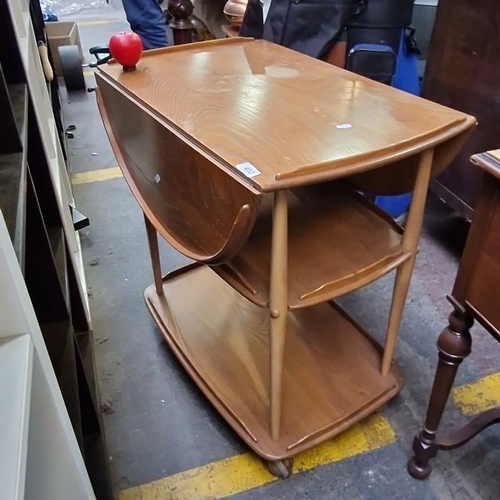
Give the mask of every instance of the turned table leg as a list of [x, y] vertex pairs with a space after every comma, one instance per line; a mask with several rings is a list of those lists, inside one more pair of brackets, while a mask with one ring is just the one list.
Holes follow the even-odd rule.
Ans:
[[415, 437], [413, 445], [414, 455], [408, 463], [408, 471], [415, 479], [425, 479], [430, 475], [432, 468], [428, 461], [436, 456], [440, 446], [436, 441], [436, 436], [447, 401], [459, 366], [470, 353], [471, 347], [471, 336], [469, 331], [473, 324], [473, 319], [460, 304], [451, 298], [455, 310], [449, 315], [449, 326], [443, 330], [438, 339], [439, 361], [432, 390], [426, 418], [423, 430]]

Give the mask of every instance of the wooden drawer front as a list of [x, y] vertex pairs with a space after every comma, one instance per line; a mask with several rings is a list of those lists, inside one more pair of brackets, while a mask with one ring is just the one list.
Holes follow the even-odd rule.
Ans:
[[495, 210], [490, 222], [486, 237], [476, 265], [467, 294], [467, 300], [498, 332], [500, 329], [500, 201], [497, 196], [495, 203]]

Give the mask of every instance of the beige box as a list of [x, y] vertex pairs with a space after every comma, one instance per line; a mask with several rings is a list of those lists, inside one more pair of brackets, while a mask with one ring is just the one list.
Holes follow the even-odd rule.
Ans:
[[47, 22], [45, 26], [46, 26], [47, 37], [54, 65], [54, 72], [56, 76], [62, 76], [62, 74], [57, 47], [68, 45], [77, 45], [83, 62], [83, 55], [77, 23], [74, 21], [59, 21], [57, 22]]

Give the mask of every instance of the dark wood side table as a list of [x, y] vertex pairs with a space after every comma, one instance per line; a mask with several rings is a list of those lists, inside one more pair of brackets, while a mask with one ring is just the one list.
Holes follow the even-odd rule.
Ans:
[[500, 343], [500, 310], [497, 291], [500, 286], [500, 149], [472, 156], [471, 161], [483, 170], [483, 176], [472, 223], [450, 301], [455, 309], [449, 316], [449, 326], [443, 330], [438, 340], [439, 361], [423, 430], [415, 438], [413, 446], [414, 455], [408, 463], [408, 471], [414, 478], [421, 479], [428, 477], [432, 469], [428, 461], [434, 458], [439, 450], [450, 450], [460, 447], [490, 425], [500, 422], [500, 407], [493, 408], [480, 414], [463, 427], [450, 434], [437, 436], [439, 424], [459, 366], [471, 351], [471, 339], [470, 330], [475, 319]]

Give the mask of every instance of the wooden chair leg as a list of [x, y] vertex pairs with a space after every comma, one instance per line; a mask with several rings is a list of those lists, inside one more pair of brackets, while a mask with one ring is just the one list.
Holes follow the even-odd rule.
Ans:
[[424, 479], [429, 476], [432, 470], [429, 460], [435, 457], [440, 446], [436, 441], [436, 436], [447, 401], [449, 397], [458, 368], [464, 359], [471, 353], [471, 340], [470, 329], [473, 324], [473, 320], [459, 304], [455, 303], [455, 310], [449, 317], [449, 326], [442, 331], [438, 340], [439, 362], [434, 381], [424, 427], [418, 436], [415, 436], [413, 447], [414, 455], [408, 463], [408, 471], [415, 479]]
[[161, 262], [160, 260], [157, 233], [155, 229], [145, 214], [144, 213], [144, 217], [150, 253], [152, 264], [155, 285], [156, 291], [158, 295], [163, 295], [163, 290], [161, 268]]
[[405, 230], [403, 237], [402, 245], [405, 251], [411, 252], [411, 257], [398, 268], [395, 280], [383, 358], [381, 372], [384, 377], [389, 373], [398, 332], [403, 312], [415, 260], [422, 223], [433, 158], [433, 148], [421, 154], [413, 195], [413, 199], [410, 207]]
[[279, 191], [274, 194], [273, 226], [271, 257], [270, 296], [269, 302], [270, 316], [270, 398], [271, 432], [272, 440], [279, 439], [282, 407], [282, 380], [287, 321], [288, 304], [287, 263], [288, 258], [287, 243], [288, 234], [287, 225], [287, 199], [286, 191]]

